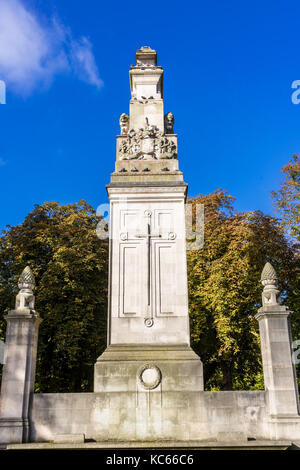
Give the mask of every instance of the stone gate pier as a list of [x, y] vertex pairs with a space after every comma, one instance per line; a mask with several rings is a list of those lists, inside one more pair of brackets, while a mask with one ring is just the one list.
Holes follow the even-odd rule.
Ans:
[[292, 342], [289, 318], [291, 312], [281, 304], [276, 273], [268, 262], [262, 273], [262, 305], [256, 316], [260, 330], [265, 391], [204, 392], [202, 361], [190, 346], [186, 254], [185, 202], [188, 187], [179, 168], [177, 136], [174, 132], [174, 114], [164, 112], [163, 91], [163, 68], [157, 64], [157, 53], [149, 47], [142, 47], [136, 54], [136, 64], [130, 67], [130, 96], [129, 114], [123, 113], [120, 118], [120, 133], [117, 137], [116, 163], [107, 188], [110, 203], [109, 254], [109, 294], [107, 347], [94, 366], [94, 391], [90, 393], [34, 393], [35, 364], [40, 317], [34, 309], [34, 279], [29, 267], [25, 269], [20, 278], [16, 307], [7, 314], [6, 358], [2, 379], [0, 409], [0, 443], [10, 448], [64, 447], [139, 447], [260, 448], [286, 448], [300, 440], [299, 399], [295, 368], [292, 358]]

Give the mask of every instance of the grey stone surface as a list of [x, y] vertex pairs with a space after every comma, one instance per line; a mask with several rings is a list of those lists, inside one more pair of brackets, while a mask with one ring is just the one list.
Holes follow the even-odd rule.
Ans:
[[[123, 188], [113, 187], [108, 188], [111, 207], [110, 250], [111, 267], [109, 281], [109, 321], [108, 344], [190, 344], [187, 290], [185, 224], [184, 206], [185, 194], [185, 187], [180, 185], [172, 187], [143, 186]], [[151, 327], [144, 325], [147, 318], [151, 319], [153, 323]], [[149, 225], [150, 238], [149, 245], [145, 235]]]
[[290, 435], [292, 438], [297, 439], [300, 427], [299, 404], [299, 393], [296, 375], [295, 365], [292, 359], [292, 340], [290, 322], [289, 318], [290, 312], [286, 306], [281, 305], [281, 301], [280, 294], [276, 286], [277, 280], [277, 275], [269, 262], [264, 267], [261, 278], [264, 287], [262, 297], [262, 302], [263, 306], [258, 310], [256, 317], [259, 323], [262, 356], [267, 409], [269, 435], [271, 439], [280, 439]]
[[56, 434], [58, 435], [54, 435], [53, 443], [56, 444], [77, 444], [84, 443], [85, 439], [84, 436], [84, 434]]
[[203, 375], [202, 364], [198, 357], [191, 348], [185, 345], [169, 346], [164, 345], [160, 346], [147, 344], [142, 346], [136, 345], [111, 345], [102, 355], [95, 366], [94, 387], [94, 392], [127, 391], [136, 392], [145, 390], [140, 378], [142, 368], [149, 369], [152, 365], [158, 368], [160, 375], [160, 379], [157, 385], [157, 390], [170, 391], [199, 391], [203, 390]]
[[57, 434], [84, 434], [86, 439], [93, 439], [97, 441], [153, 441], [170, 440], [203, 441], [207, 440], [224, 441], [229, 439], [239, 442], [244, 442], [251, 438], [256, 440], [283, 439], [293, 440], [300, 439], [300, 424], [298, 419], [282, 418], [280, 422], [271, 419], [268, 412], [267, 395], [264, 391], [216, 392], [168, 391], [148, 390], [147, 391], [86, 393], [78, 394], [34, 394], [32, 413], [31, 441], [35, 442], [52, 441]]
[[29, 437], [29, 409], [34, 387], [35, 370], [37, 349], [38, 331], [39, 325], [41, 321], [37, 312], [33, 310], [34, 306], [34, 298], [32, 290], [34, 287], [34, 278], [29, 267], [26, 267], [19, 279], [19, 284], [20, 291], [16, 298], [16, 309], [9, 312], [5, 318], [7, 322], [5, 357], [5, 363], [3, 369], [1, 388], [0, 413], [0, 443], [7, 443], [26, 442]]
[[[109, 441], [103, 442], [90, 442], [82, 444], [62, 444], [40, 443], [35, 443], [16, 445], [11, 444], [7, 446], [7, 450], [30, 450], [71, 449], [127, 449], [134, 448], [143, 449], [148, 448], [175, 449], [173, 448], [188, 449], [217, 450], [286, 450], [294, 444], [290, 441], [280, 441], [264, 440], [256, 441], [254, 440], [242, 442], [232, 441], [219, 442], [213, 441], [171, 441], [140, 441], [132, 442], [128, 441], [122, 442]], [[299, 443], [296, 443], [295, 447], [299, 447]]]
[[299, 406], [298, 387], [296, 377], [295, 367], [292, 360], [292, 352], [289, 321], [289, 317], [290, 313], [286, 307], [278, 304], [268, 306], [267, 304], [260, 308], [256, 317], [259, 322], [265, 388], [268, 396], [268, 408], [271, 416], [289, 415], [295, 417], [299, 417]]

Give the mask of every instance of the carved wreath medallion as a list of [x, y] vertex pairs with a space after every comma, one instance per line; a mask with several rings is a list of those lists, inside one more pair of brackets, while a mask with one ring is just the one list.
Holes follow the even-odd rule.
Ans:
[[156, 365], [152, 364], [144, 364], [139, 370], [137, 375], [138, 379], [141, 384], [145, 389], [150, 390], [154, 389], [160, 384], [162, 377], [161, 371], [160, 370]]

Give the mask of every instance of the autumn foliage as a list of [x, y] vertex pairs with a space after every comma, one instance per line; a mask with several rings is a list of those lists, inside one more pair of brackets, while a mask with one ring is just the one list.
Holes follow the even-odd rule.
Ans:
[[[96, 237], [96, 225], [99, 220], [93, 208], [83, 200], [76, 204], [60, 205], [56, 202], [51, 202], [35, 207], [22, 224], [7, 229], [0, 239], [0, 310], [5, 313], [14, 306], [14, 298], [17, 291], [17, 280], [25, 265], [30, 266], [36, 278], [36, 308], [43, 320], [40, 327], [36, 382], [36, 390], [46, 392], [68, 392], [91, 391], [93, 380], [93, 366], [97, 358], [106, 346], [106, 334], [108, 243]], [[5, 323], [1, 315], [0, 334], [4, 337]]]
[[[261, 272], [266, 261], [271, 262], [279, 276], [279, 286], [285, 303], [294, 311], [292, 322], [294, 338], [300, 339], [299, 251], [295, 241], [300, 242], [299, 188], [300, 162], [295, 156], [283, 170], [286, 179], [279, 191], [272, 194], [281, 216], [277, 219], [258, 211], [240, 213], [234, 210], [234, 198], [222, 190], [188, 200], [193, 204], [204, 204], [205, 227], [204, 246], [200, 249], [188, 252], [188, 277], [191, 335], [192, 345], [204, 363], [205, 390], [263, 389], [263, 382], [258, 325], [254, 317], [261, 304], [262, 287], [260, 281]], [[7, 228], [0, 237], [0, 311], [4, 314], [14, 306], [18, 277], [26, 265], [30, 266], [36, 278], [36, 308], [43, 319], [40, 329], [36, 381], [36, 392], [76, 392], [93, 390], [93, 367], [97, 358], [106, 346], [107, 292], [108, 276], [108, 241], [99, 239], [96, 234], [96, 228], [99, 218], [92, 207], [82, 200], [75, 204], [60, 205], [56, 202], [49, 202], [36, 206], [20, 225]], [[0, 339], [5, 339], [5, 322], [1, 314], [0, 321]]]
[[202, 250], [188, 252], [189, 301], [191, 324], [191, 334], [194, 347], [204, 362], [204, 369], [206, 388], [215, 390], [248, 389], [263, 388], [263, 381], [260, 350], [260, 341], [257, 322], [254, 317], [261, 302], [262, 287], [260, 281], [261, 272], [266, 261], [271, 262], [278, 274], [281, 290], [287, 298], [296, 284], [296, 271], [299, 265], [299, 261], [292, 247], [286, 239], [278, 221], [274, 218], [257, 211], [253, 212], [238, 213], [233, 211], [233, 198], [224, 191], [220, 190], [211, 194], [195, 198], [193, 202], [204, 204], [205, 218], [205, 241]]

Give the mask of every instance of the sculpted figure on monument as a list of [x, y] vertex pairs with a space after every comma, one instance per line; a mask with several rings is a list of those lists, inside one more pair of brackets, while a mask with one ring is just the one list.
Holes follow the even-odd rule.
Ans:
[[168, 159], [177, 158], [177, 147], [175, 143], [170, 139], [166, 137], [162, 137], [160, 140], [159, 147], [159, 159]]
[[166, 159], [177, 158], [177, 147], [174, 141], [166, 136], [155, 126], [149, 124], [148, 118], [145, 118], [145, 127], [137, 130], [131, 129], [127, 132], [127, 138], [122, 140], [119, 145], [120, 160], [131, 159], [142, 159], [146, 160], [157, 159]]
[[162, 137], [159, 143], [159, 147], [160, 149], [159, 154], [159, 158], [163, 158], [163, 155], [167, 152], [168, 140], [166, 137]]
[[126, 140], [122, 140], [119, 146], [120, 158], [122, 160], [127, 159], [128, 157], [128, 153], [129, 149], [128, 144]]
[[168, 152], [167, 150], [168, 156], [165, 158], [176, 158], [177, 154], [177, 148], [175, 143], [170, 139], [168, 142]]
[[170, 112], [164, 116], [165, 133], [168, 134], [172, 134], [174, 133], [173, 129], [174, 125], [174, 115]]
[[129, 121], [129, 117], [126, 113], [122, 113], [120, 117], [119, 124], [120, 122], [120, 134], [122, 135], [126, 135], [128, 133]]

